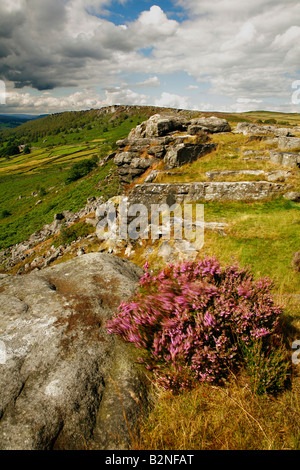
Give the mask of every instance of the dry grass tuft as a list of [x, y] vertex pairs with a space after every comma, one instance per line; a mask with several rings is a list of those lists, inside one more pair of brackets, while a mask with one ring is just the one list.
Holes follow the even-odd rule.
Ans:
[[287, 450], [300, 450], [300, 381], [298, 376], [294, 381], [293, 390], [288, 390], [278, 397], [258, 396], [252, 393], [247, 376], [233, 377], [226, 387], [219, 387], [208, 385], [200, 385], [190, 392], [175, 396], [156, 387], [152, 390], [155, 396], [154, 405], [148, 417], [144, 420], [140, 433], [138, 449], [143, 450]]

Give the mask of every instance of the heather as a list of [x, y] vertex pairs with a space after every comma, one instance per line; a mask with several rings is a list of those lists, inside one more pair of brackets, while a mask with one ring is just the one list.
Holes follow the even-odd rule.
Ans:
[[175, 265], [170, 265], [157, 273], [153, 273], [146, 262], [144, 276], [140, 279], [139, 291], [130, 302], [121, 304], [113, 319], [107, 323], [108, 331], [121, 336], [123, 340], [130, 342], [143, 351], [140, 360], [148, 370], [153, 371], [156, 380], [164, 389], [176, 392], [191, 388], [198, 383], [222, 384], [229, 376], [244, 367], [252, 376], [252, 385], [256, 392], [263, 393], [276, 392], [283, 389], [288, 379], [289, 367], [283, 344], [281, 329], [282, 309], [274, 303], [271, 293], [272, 281], [267, 278], [255, 279], [249, 270], [234, 265], [222, 267], [216, 258], [206, 258], [199, 261], [188, 261]]

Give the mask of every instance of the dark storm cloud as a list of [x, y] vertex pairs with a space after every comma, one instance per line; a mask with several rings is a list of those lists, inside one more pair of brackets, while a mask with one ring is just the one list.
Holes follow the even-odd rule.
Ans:
[[0, 39], [5, 38], [10, 38], [13, 36], [15, 29], [21, 26], [26, 20], [24, 13], [20, 11], [18, 12], [13, 13], [9, 12], [1, 11], [1, 4], [0, 7]]
[[[90, 31], [86, 22], [86, 14], [84, 10], [79, 8], [81, 4], [69, 4], [62, 0], [25, 0], [20, 2], [15, 9], [5, 1], [0, 6], [0, 78], [13, 82], [17, 88], [28, 86], [41, 90], [53, 89], [57, 87], [78, 84], [77, 78], [82, 76], [81, 70], [86, 67], [88, 60], [102, 61], [110, 57], [109, 52], [102, 47], [101, 43], [97, 44], [92, 29]], [[72, 16], [77, 13], [83, 16], [73, 19], [72, 25]], [[78, 28], [76, 32], [76, 23]], [[79, 31], [83, 28], [83, 32]]]
[[0, 38], [0, 79], [13, 81], [16, 87], [31, 86], [40, 90], [51, 89], [62, 86], [67, 86], [71, 83], [78, 83], [83, 80], [82, 85], [103, 76], [115, 75], [123, 68], [141, 66], [140, 55], [135, 52], [139, 49], [157, 44], [160, 40], [175, 33], [178, 23], [168, 19], [164, 13], [158, 6], [154, 6], [147, 12], [143, 12], [136, 21], [128, 25], [118, 25], [90, 13], [92, 7], [98, 11], [109, 4], [110, 0], [13, 0], [0, 0], [0, 16], [3, 26]]

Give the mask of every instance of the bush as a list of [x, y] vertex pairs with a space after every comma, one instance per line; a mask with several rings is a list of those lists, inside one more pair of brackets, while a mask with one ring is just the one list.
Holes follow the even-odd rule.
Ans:
[[7, 210], [5, 209], [1, 211], [0, 214], [0, 220], [2, 220], [12, 215], [11, 214], [8, 210]]
[[66, 184], [70, 184], [70, 183], [78, 180], [90, 173], [91, 171], [97, 167], [97, 165], [98, 157], [92, 157], [92, 158], [85, 160], [80, 161], [72, 165], [69, 174], [66, 179]]
[[222, 268], [215, 258], [207, 258], [199, 262], [185, 262], [176, 266], [170, 265], [158, 274], [151, 274], [147, 263], [145, 267], [146, 271], [140, 282], [140, 290], [130, 303], [122, 303], [113, 318], [107, 324], [108, 332], [118, 334], [126, 341], [133, 343], [145, 352], [140, 360], [148, 369], [153, 371], [158, 381], [165, 389], [176, 391], [191, 387], [197, 382], [223, 383], [231, 372], [239, 369], [245, 362], [245, 348], [252, 348], [255, 343], [259, 341], [261, 345], [261, 357], [271, 357], [274, 350], [281, 345], [280, 319], [282, 312], [281, 308], [275, 306], [270, 293], [272, 282], [267, 278], [256, 281], [248, 270], [232, 266]]
[[278, 345], [276, 349], [270, 354], [264, 350], [262, 341], [255, 341], [251, 344], [245, 346], [241, 344], [246, 369], [250, 377], [251, 388], [256, 394], [261, 395], [269, 393], [275, 394], [283, 390], [289, 380], [290, 370], [290, 365], [287, 359], [287, 353], [283, 345]]
[[31, 153], [31, 149], [30, 149], [29, 145], [25, 145], [23, 152], [23, 154], [24, 154], [26, 155]]
[[73, 225], [66, 227], [65, 223], [62, 223], [60, 234], [57, 240], [54, 244], [56, 246], [63, 245], [67, 245], [76, 240], [80, 237], [85, 237], [94, 232], [95, 230], [94, 226], [90, 224], [84, 222], [80, 222]]
[[276, 119], [272, 118], [268, 119], [263, 122], [266, 124], [275, 124], [277, 123]]
[[14, 144], [11, 144], [6, 147], [2, 149], [1, 153], [1, 157], [3, 157], [9, 159], [11, 156], [18, 155], [20, 152], [18, 145]]
[[45, 188], [43, 187], [41, 187], [39, 191], [40, 197], [43, 197], [47, 195], [47, 192]]

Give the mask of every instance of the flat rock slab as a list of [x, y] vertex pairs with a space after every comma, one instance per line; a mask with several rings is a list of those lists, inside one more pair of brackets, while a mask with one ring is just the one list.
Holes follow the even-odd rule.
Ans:
[[279, 137], [284, 137], [293, 136], [291, 128], [279, 128], [275, 126], [269, 125], [259, 125], [251, 123], [246, 123], [242, 122], [237, 124], [235, 132], [242, 133], [247, 136], [250, 135], [273, 135]]
[[183, 203], [196, 202], [201, 200], [208, 201], [227, 201], [250, 200], [264, 200], [280, 194], [284, 189], [284, 185], [277, 183], [265, 182], [267, 181], [251, 182], [244, 181], [242, 182], [204, 182], [182, 183], [149, 183], [136, 185], [131, 192], [128, 199], [129, 203], [137, 203], [144, 204], [147, 208], [152, 204], [167, 204], [171, 206], [176, 203]]
[[108, 254], [91, 253], [64, 263], [22, 276], [6, 276], [0, 278], [0, 341], [5, 350], [5, 361], [0, 362], [0, 449], [27, 450], [62, 449], [128, 449], [131, 441], [128, 425], [134, 431], [140, 412], [140, 407], [146, 392], [143, 373], [134, 363], [135, 351], [106, 332], [105, 321], [111, 317], [119, 304], [133, 295], [142, 270], [134, 264]]

